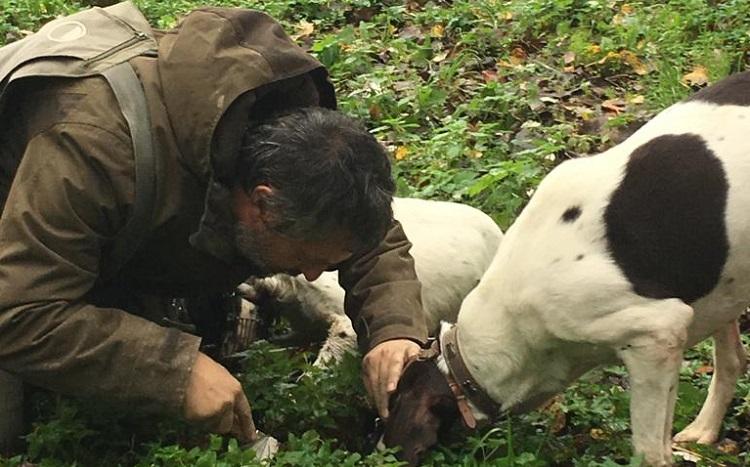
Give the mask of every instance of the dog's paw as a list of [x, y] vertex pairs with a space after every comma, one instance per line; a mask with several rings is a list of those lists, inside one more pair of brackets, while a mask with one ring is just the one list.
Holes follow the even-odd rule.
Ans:
[[694, 423], [692, 423], [679, 433], [673, 437], [674, 442], [679, 443], [687, 443], [691, 442], [701, 444], [714, 444], [718, 439], [718, 431], [699, 426]]

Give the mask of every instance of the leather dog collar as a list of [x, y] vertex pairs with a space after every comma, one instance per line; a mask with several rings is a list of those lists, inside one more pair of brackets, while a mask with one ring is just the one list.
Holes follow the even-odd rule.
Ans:
[[[501, 408], [485, 391], [472, 376], [460, 355], [457, 336], [457, 328], [455, 324], [441, 336], [441, 346], [443, 355], [453, 381], [448, 382], [456, 396], [460, 412], [468, 428], [476, 428], [476, 422], [465, 399], [471, 402], [491, 420], [496, 419], [502, 412]], [[468, 409], [469, 414], [465, 413]]]

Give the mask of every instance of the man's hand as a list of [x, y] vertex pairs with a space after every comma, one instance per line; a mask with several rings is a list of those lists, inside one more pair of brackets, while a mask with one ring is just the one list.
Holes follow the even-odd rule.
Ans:
[[257, 440], [257, 435], [249, 403], [239, 382], [222, 366], [204, 354], [199, 353], [190, 375], [183, 408], [183, 415], [188, 421], [204, 423], [210, 431], [223, 434], [230, 433], [242, 442], [251, 442]]
[[418, 354], [420, 347], [417, 343], [406, 339], [397, 339], [380, 343], [366, 354], [363, 361], [363, 378], [366, 389], [374, 401], [381, 418], [388, 418], [388, 403], [390, 394], [395, 391], [399, 379], [406, 363]]

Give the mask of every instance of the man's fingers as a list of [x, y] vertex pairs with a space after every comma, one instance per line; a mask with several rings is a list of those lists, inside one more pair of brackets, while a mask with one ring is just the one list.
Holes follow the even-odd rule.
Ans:
[[388, 414], [388, 410], [389, 392], [388, 388], [390, 380], [390, 373], [392, 370], [393, 364], [392, 359], [392, 355], [390, 356], [385, 351], [382, 359], [381, 357], [378, 373], [378, 387], [379, 411], [382, 418], [387, 418]]
[[395, 391], [406, 361], [406, 355], [404, 355], [403, 359], [394, 358], [392, 361], [387, 374], [387, 378], [386, 393], [387, 397], [391, 393]]

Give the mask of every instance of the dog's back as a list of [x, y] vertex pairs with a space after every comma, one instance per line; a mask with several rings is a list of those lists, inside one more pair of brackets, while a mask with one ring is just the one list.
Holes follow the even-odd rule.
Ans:
[[750, 153], [750, 72], [732, 77], [660, 113], [626, 141], [600, 155], [565, 162], [547, 176], [516, 223], [510, 228], [496, 261], [487, 275], [496, 277], [496, 286], [503, 287], [505, 299], [526, 301], [540, 296], [550, 308], [550, 313], [582, 313], [601, 314], [643, 299], [679, 298], [694, 307], [696, 315], [690, 334], [692, 343], [710, 335], [720, 323], [731, 321], [742, 311], [750, 293]]

